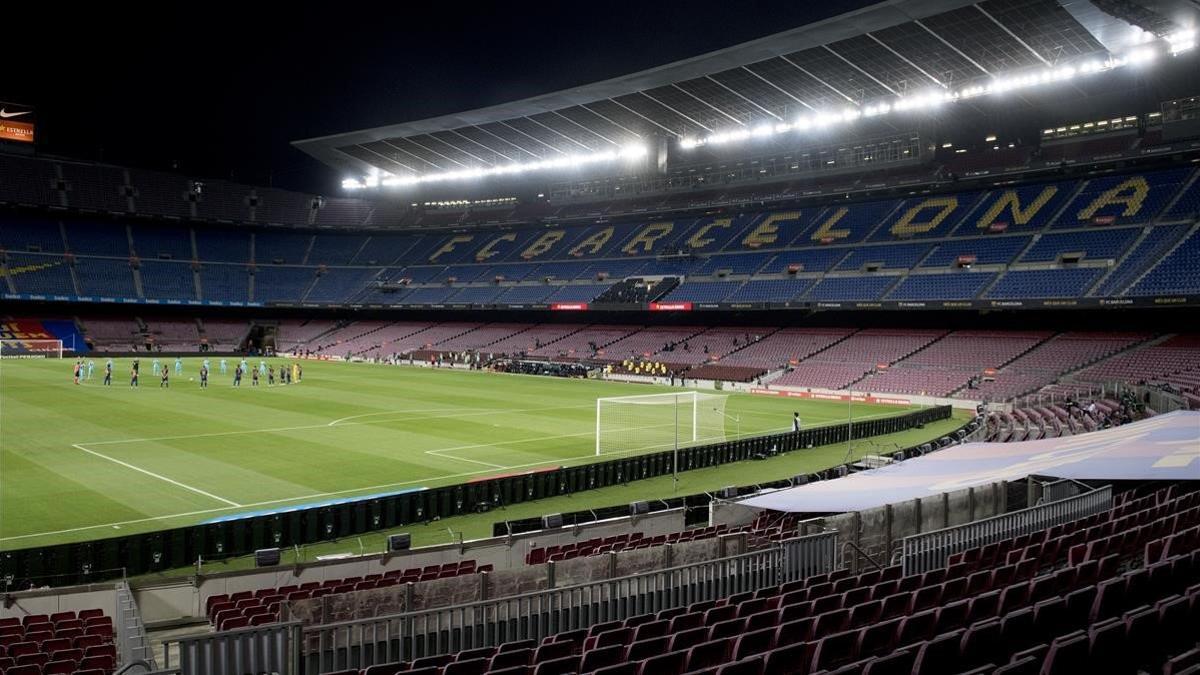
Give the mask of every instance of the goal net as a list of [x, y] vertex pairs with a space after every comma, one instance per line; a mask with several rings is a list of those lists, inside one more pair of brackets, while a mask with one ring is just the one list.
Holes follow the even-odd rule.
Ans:
[[727, 395], [692, 392], [685, 392], [606, 398], [596, 399], [596, 455], [659, 451], [682, 447], [725, 441], [725, 407]]
[[51, 339], [0, 339], [0, 358], [63, 358], [63, 340]]

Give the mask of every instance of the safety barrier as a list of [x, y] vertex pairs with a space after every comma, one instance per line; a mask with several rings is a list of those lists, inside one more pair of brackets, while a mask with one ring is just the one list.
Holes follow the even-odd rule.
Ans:
[[836, 533], [823, 532], [780, 542], [768, 548], [734, 556], [616, 578], [425, 611], [308, 627], [304, 629], [305, 674], [311, 675], [444, 654], [518, 640], [538, 640], [557, 633], [710, 600], [777, 585], [834, 570], [837, 562]]
[[1060, 501], [1091, 490], [1090, 486], [1071, 479], [1064, 479], [1051, 482], [1037, 484], [1041, 494], [1034, 503], [1041, 504]]
[[[300, 652], [302, 626], [300, 622], [283, 623], [165, 640], [163, 672], [177, 672], [181, 675], [243, 675], [247, 673], [271, 673], [275, 675], [299, 675], [303, 673]], [[172, 664], [172, 653], [177, 653], [178, 663]]]
[[1096, 490], [1057, 501], [1047, 503], [977, 521], [907, 537], [902, 542], [902, 558], [903, 572], [906, 576], [946, 567], [947, 560], [952, 554], [1013, 538], [1092, 515], [1112, 507], [1112, 486], [1105, 486]]

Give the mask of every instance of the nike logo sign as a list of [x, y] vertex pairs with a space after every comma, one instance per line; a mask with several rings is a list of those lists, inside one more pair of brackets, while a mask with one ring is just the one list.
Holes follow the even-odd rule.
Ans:
[[0, 107], [0, 118], [10, 118], [29, 114], [33, 111], [8, 112]]

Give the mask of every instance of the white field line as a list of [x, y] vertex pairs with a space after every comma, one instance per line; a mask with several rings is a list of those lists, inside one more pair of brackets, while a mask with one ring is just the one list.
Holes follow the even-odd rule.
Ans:
[[[438, 457], [443, 457], [457, 461], [471, 463], [479, 465], [491, 467], [498, 470], [503, 470], [509, 468], [505, 466], [478, 460], [471, 459], [445, 454], [435, 454]], [[434, 454], [435, 453], [428, 452], [425, 454]]]
[[[82, 444], [91, 446], [193, 439], [264, 433], [270, 433], [327, 428], [334, 425], [330, 423], [322, 423], [313, 425], [241, 430], [169, 436], [122, 439], [90, 442]], [[583, 408], [591, 408], [590, 404], [581, 406], [561, 406], [503, 410], [490, 409], [471, 412], [440, 415], [424, 415], [405, 417], [399, 421], [413, 421], [462, 417], [496, 414], [507, 414]], [[398, 421], [391, 419], [370, 421], [339, 423], [337, 427], [368, 425], [383, 422]], [[411, 415], [412, 411], [401, 410], [377, 414]]]
[[[153, 438], [131, 438], [119, 441], [99, 441], [92, 443], [72, 443], [72, 447], [151, 477], [227, 504], [233, 507], [244, 507], [245, 505], [180, 482], [149, 470], [92, 450], [85, 446], [105, 446], [111, 444], [185, 440], [185, 438], [206, 438], [214, 436], [227, 436], [239, 434], [269, 434], [269, 432], [327, 428], [342, 420], [335, 420], [328, 424], [313, 424], [301, 426], [281, 426], [281, 428], [234, 431], [219, 431], [212, 434], [197, 434], [181, 436], [164, 436]], [[506, 411], [482, 411], [482, 408], [475, 408], [481, 412], [446, 414], [442, 416], [407, 417], [403, 420], [436, 419], [458, 417], [471, 417], [480, 414], [532, 412], [563, 410], [591, 406], [555, 406], [535, 408], [518, 408]], [[464, 458], [450, 455], [438, 455], [453, 460], [504, 470], [508, 467], [490, 462]], [[342, 424], [344, 426], [371, 424], [366, 422]], [[396, 414], [409, 414], [414, 411], [391, 411]], [[383, 413], [367, 413], [365, 417]], [[471, 447], [489, 447], [485, 445]], [[456, 448], [444, 448], [449, 451]]]
[[157, 479], [226, 504], [239, 508], [244, 505], [180, 482], [129, 463], [92, 450], [80, 444], [72, 444], [76, 449]]
[[[435, 481], [470, 477], [492, 473], [498, 469], [486, 469], [406, 481], [328, 492], [243, 504], [235, 508], [252, 508], [313, 500], [361, 492], [370, 493], [388, 489]], [[232, 510], [236, 507], [220, 507], [216, 508], [130, 520], [51, 531], [12, 536], [0, 538], [0, 542], [17, 540], [77, 532], [102, 528], [110, 528], [176, 518], [220, 513]], [[594, 458], [594, 453], [581, 456], [555, 459], [501, 467], [500, 470], [510, 470], [540, 466], [556, 462], [562, 463]]]
[[[459, 478], [466, 478], [490, 473], [494, 470], [478, 470], [473, 471], [414, 480], [292, 497], [239, 505], [235, 508], [254, 508], [296, 502], [307, 501], [361, 492], [366, 493], [421, 483]], [[4, 537], [0, 537], [0, 542], [14, 541], [72, 533], [104, 528], [113, 528], [185, 517], [214, 514], [230, 511], [236, 507], [229, 506], [202, 510], [64, 529]], [[497, 467], [497, 470], [511, 470], [545, 465], [554, 462], [565, 463], [580, 460], [596, 458], [595, 452], [581, 456], [556, 459], [502, 467]], [[856, 418], [856, 421], [879, 417], [889, 416], [889, 413]], [[443, 451], [451, 451], [455, 448], [446, 448], [426, 451], [427, 455]], [[531, 442], [537, 440], [549, 440], [544, 438], [524, 439]], [[595, 432], [585, 432], [577, 435], [589, 435]], [[252, 431], [225, 433], [254, 433]], [[109, 441], [106, 443], [117, 443], [126, 441]], [[316, 425], [322, 428], [329, 425]], [[257, 430], [265, 433], [270, 430]]]
[[493, 409], [462, 407], [455, 408], [445, 408], [416, 410], [394, 411], [381, 411], [354, 415], [336, 419], [329, 422], [326, 426], [332, 427], [351, 420], [386, 415], [437, 413], [448, 412], [459, 412], [471, 410], [476, 411], [493, 410]]

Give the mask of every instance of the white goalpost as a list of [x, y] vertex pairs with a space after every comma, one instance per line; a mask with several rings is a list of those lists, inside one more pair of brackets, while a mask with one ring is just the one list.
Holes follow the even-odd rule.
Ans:
[[669, 449], [725, 441], [725, 407], [727, 395], [688, 391], [684, 392], [603, 398], [596, 399], [596, 455], [630, 453]]
[[55, 339], [0, 339], [0, 358], [63, 358], [63, 341]]

